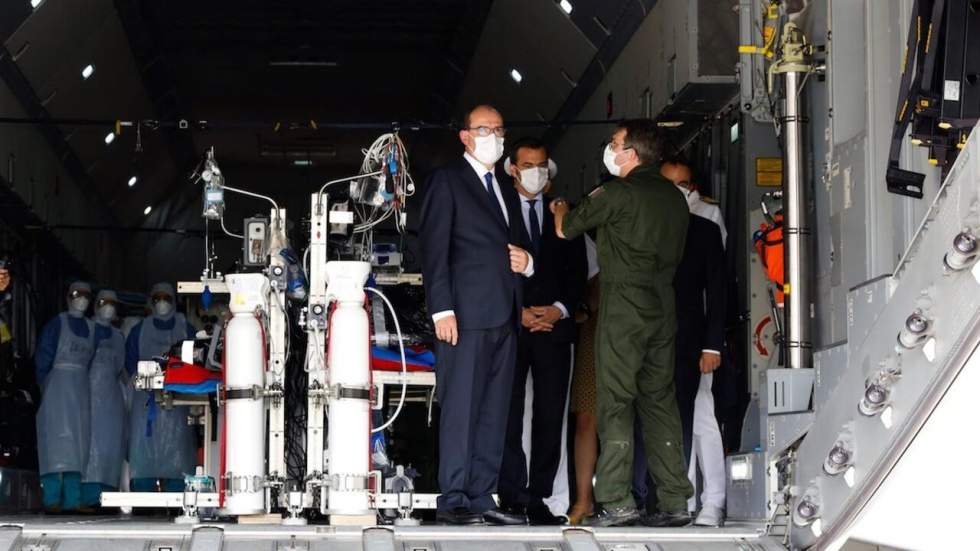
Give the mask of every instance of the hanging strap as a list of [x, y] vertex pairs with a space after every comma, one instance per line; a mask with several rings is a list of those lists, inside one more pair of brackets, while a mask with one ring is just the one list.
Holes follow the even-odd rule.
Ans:
[[921, 74], [920, 75], [920, 90], [927, 93], [933, 91], [934, 77], [940, 32], [945, 4], [945, 0], [934, 0], [928, 25], [925, 31], [925, 40], [923, 44], [924, 60]]
[[941, 23], [946, 0], [915, 0], [912, 11], [913, 15], [910, 23], [903, 62], [896, 117], [889, 154], [886, 180], [889, 192], [922, 199], [922, 186], [925, 176], [919, 173], [904, 170], [898, 167], [906, 132], [911, 121], [913, 112], [919, 107], [918, 102], [923, 93], [931, 93], [935, 69]]

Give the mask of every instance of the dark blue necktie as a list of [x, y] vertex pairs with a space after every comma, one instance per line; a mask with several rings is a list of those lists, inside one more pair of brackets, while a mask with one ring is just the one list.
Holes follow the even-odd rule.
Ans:
[[484, 176], [486, 184], [486, 188], [489, 198], [490, 198], [491, 208], [496, 214], [502, 218], [502, 213], [493, 185], [493, 175], [491, 172], [487, 172]]
[[541, 230], [536, 208], [537, 200], [528, 200], [529, 208], [529, 219], [530, 231], [529, 231], [533, 253], [538, 251], [540, 247], [541, 234]]

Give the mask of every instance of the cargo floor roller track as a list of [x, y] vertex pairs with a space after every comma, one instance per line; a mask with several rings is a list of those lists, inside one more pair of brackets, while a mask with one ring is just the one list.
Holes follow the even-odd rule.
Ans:
[[775, 538], [764, 536], [764, 526], [753, 524], [732, 524], [723, 528], [692, 527], [667, 529], [637, 528], [616, 528], [591, 530], [568, 527], [450, 527], [437, 526], [356, 528], [321, 525], [297, 526], [270, 525], [204, 524], [193, 526], [176, 525], [162, 518], [78, 517], [0, 517], [0, 551], [219, 551], [223, 550], [302, 551], [326, 550], [353, 551], [581, 551], [726, 550], [768, 550], [785, 549]]

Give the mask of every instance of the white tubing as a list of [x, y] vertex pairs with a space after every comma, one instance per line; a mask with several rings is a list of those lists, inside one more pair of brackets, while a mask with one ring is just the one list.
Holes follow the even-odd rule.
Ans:
[[405, 401], [407, 390], [407, 364], [402, 334], [397, 316], [393, 307], [389, 300], [380, 290], [368, 287], [366, 290], [371, 292], [382, 298], [392, 315], [398, 337], [399, 343], [402, 371], [402, 385], [401, 394], [397, 408], [390, 419], [379, 427], [372, 429], [372, 433], [379, 432], [390, 426], [400, 414]]

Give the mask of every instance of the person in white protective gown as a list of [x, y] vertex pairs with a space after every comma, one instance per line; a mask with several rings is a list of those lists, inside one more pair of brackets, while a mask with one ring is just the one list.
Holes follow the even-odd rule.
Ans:
[[89, 370], [89, 384], [91, 400], [90, 415], [91, 436], [88, 459], [82, 482], [82, 504], [89, 507], [99, 506], [101, 493], [105, 491], [115, 491], [119, 486], [121, 473], [126, 451], [125, 446], [128, 430], [124, 385], [129, 384], [129, 377], [125, 370], [125, 341], [120, 330], [111, 325], [117, 314], [118, 297], [113, 290], [101, 290], [96, 297], [94, 322], [95, 336], [94, 340], [95, 352]]

